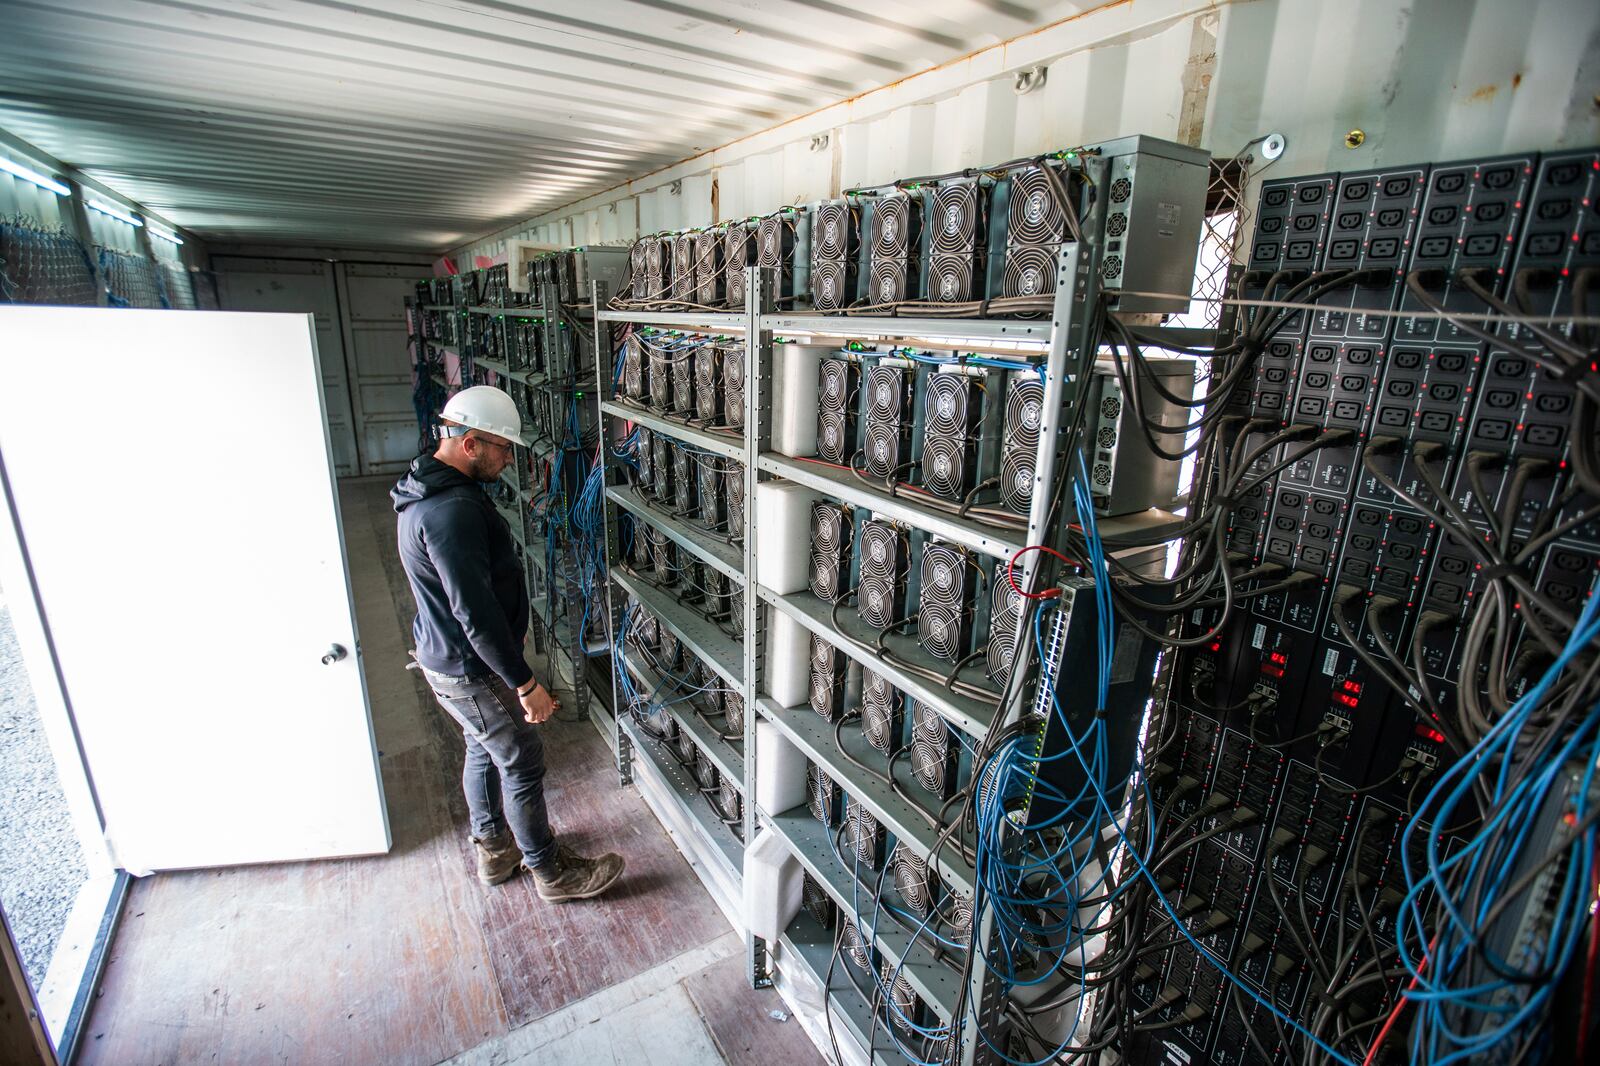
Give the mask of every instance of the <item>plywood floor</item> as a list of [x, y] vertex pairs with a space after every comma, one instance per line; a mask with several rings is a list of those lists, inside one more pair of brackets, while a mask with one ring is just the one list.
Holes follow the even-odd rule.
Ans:
[[547, 725], [547, 799], [558, 831], [581, 850], [618, 850], [629, 860], [624, 882], [606, 898], [557, 907], [541, 904], [525, 875], [492, 889], [476, 882], [459, 782], [462, 740], [415, 672], [404, 670], [413, 607], [396, 553], [387, 479], [344, 483], [343, 518], [394, 845], [383, 857], [156, 875], [135, 882], [87, 1027], [79, 1062], [95, 1064], [272, 1063], [495, 1064], [537, 1060], [541, 1063], [812, 1063], [821, 1061], [796, 1021], [783, 1019], [776, 993], [750, 991], [742, 979], [743, 947], [641, 799], [616, 783], [609, 752], [588, 720]]

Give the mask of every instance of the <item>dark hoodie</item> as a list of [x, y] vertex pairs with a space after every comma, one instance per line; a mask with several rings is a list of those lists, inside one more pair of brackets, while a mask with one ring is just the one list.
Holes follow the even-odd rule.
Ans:
[[529, 622], [529, 603], [522, 566], [517, 558], [507, 522], [496, 510], [481, 484], [430, 455], [419, 456], [391, 492], [398, 515], [399, 552], [419, 611], [413, 625], [418, 661], [429, 670], [455, 676], [494, 673], [515, 690], [524, 686], [534, 675], [522, 656], [522, 646]]

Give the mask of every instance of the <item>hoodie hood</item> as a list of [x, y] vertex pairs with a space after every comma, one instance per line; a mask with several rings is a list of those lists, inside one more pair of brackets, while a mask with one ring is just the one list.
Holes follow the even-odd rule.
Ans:
[[414, 459], [407, 473], [399, 480], [391, 491], [395, 509], [398, 513], [417, 501], [460, 487], [478, 485], [476, 481], [437, 459], [434, 455], [424, 454]]

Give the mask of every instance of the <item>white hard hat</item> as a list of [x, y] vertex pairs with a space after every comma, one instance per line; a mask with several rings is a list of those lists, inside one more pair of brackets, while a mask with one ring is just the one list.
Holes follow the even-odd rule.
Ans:
[[513, 400], [504, 390], [490, 386], [482, 385], [464, 389], [451, 396], [441, 412], [442, 419], [503, 438], [525, 447], [529, 444], [522, 436], [521, 418]]

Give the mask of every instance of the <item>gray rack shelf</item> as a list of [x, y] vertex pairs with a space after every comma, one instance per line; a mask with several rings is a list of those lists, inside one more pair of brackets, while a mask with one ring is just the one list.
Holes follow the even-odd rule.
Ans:
[[655, 432], [659, 432], [725, 457], [745, 463], [748, 452], [740, 437], [735, 437], [690, 425], [641, 406], [623, 401], [609, 400], [601, 402], [601, 409], [604, 414], [638, 423]]
[[611, 570], [613, 581], [632, 596], [662, 624], [666, 625], [681, 642], [716, 671], [731, 687], [743, 691], [743, 658], [739, 644], [720, 630], [711, 622], [692, 611], [667, 591], [619, 565]]
[[638, 490], [630, 486], [613, 486], [606, 489], [607, 498], [661, 531], [686, 550], [731, 579], [743, 584], [744, 576], [742, 553], [740, 549], [721, 540], [716, 532], [700, 524], [676, 517], [652, 506]]
[[[744, 791], [744, 745], [727, 740], [694, 711], [681, 703], [668, 705], [667, 710], [682, 729], [690, 733], [700, 748], [705, 751], [722, 775], [733, 780], [740, 792]], [[643, 663], [638, 662], [624, 650], [622, 656], [625, 668], [630, 670], [642, 695], [649, 697], [662, 689], [663, 681], [659, 673]]]

